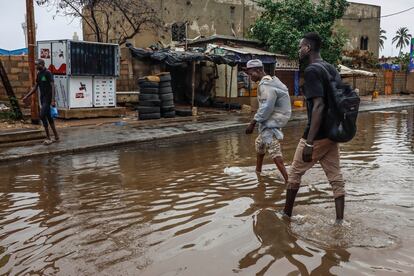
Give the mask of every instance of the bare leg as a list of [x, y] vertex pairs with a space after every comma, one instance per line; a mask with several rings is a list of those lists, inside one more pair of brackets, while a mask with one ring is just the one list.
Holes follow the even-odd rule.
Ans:
[[265, 154], [257, 154], [256, 172], [261, 173], [262, 171], [262, 167]]
[[58, 139], [60, 139], [56, 129], [56, 127], [53, 120], [50, 122], [50, 124], [51, 128], [54, 134], [55, 140], [58, 141], [60, 140]]
[[275, 157], [273, 160], [276, 165], [278, 169], [281, 173], [286, 183], [288, 180], [288, 175], [286, 169], [284, 165], [283, 158], [281, 157]]

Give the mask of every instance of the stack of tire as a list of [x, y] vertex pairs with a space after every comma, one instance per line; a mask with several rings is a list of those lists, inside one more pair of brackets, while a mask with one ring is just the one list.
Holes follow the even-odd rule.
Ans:
[[159, 96], [161, 103], [161, 116], [164, 118], [174, 118], [176, 115], [174, 101], [174, 96], [171, 84], [171, 76], [169, 72], [164, 72], [166, 73], [161, 73], [156, 76], [158, 76], [160, 80], [159, 87]]
[[161, 102], [159, 96], [159, 92], [160, 78], [156, 76], [147, 76], [138, 80], [138, 84], [140, 88], [139, 100], [138, 107], [138, 116], [139, 120], [161, 119]]

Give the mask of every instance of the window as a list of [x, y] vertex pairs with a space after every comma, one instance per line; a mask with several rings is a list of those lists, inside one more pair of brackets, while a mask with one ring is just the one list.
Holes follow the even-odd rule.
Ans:
[[180, 42], [185, 41], [186, 37], [186, 24], [184, 23], [174, 23], [171, 28], [172, 40], [173, 41], [178, 41]]
[[368, 37], [366, 36], [362, 36], [360, 40], [360, 50], [368, 50]]

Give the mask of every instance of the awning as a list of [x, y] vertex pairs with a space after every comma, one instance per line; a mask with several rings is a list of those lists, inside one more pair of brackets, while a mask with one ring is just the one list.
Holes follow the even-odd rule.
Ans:
[[226, 64], [231, 66], [235, 66], [241, 62], [236, 55], [232, 54], [226, 55], [218, 55], [201, 53], [197, 52], [181, 51], [176, 51], [169, 49], [156, 50], [154, 51], [149, 49], [135, 48], [130, 44], [125, 45], [130, 49], [132, 56], [138, 59], [145, 60], [151, 60], [159, 62], [163, 62], [170, 66], [179, 66], [196, 61], [210, 61], [216, 64]]
[[227, 53], [232, 53], [237, 56], [241, 63], [245, 63], [252, 59], [260, 59], [263, 63], [272, 64], [276, 63], [277, 57], [281, 57], [286, 58], [286, 56], [265, 51], [260, 49], [249, 47], [239, 46], [241, 47], [233, 47], [226, 45], [221, 45], [209, 44], [207, 48], [207, 53], [213, 53], [219, 55], [224, 55]]
[[375, 73], [363, 70], [352, 69], [343, 65], [339, 65], [340, 73], [341, 77], [365, 77], [363, 76], [370, 77], [375, 77], [376, 75]]

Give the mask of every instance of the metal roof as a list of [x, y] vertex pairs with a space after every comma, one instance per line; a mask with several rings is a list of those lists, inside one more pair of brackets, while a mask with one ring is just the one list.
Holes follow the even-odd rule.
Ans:
[[222, 49], [233, 52], [246, 55], [248, 54], [253, 55], [271, 56], [278, 57], [283, 57], [287, 58], [287, 56], [270, 52], [255, 48], [249, 47], [233, 47], [225, 45], [218, 45], [217, 48]]

